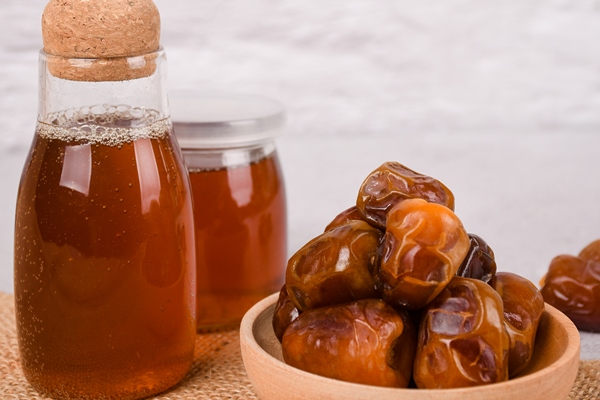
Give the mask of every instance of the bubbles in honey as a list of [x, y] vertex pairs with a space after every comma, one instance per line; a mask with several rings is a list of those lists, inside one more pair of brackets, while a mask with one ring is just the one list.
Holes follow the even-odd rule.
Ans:
[[122, 148], [123, 144], [128, 143], [141, 139], [163, 139], [171, 130], [171, 123], [169, 119], [165, 119], [157, 111], [125, 106], [105, 106], [86, 107], [64, 111], [50, 115], [46, 120], [51, 122], [38, 122], [37, 130], [39, 137], [51, 140], [59, 140], [69, 142], [84, 142], [91, 145], [101, 145]]

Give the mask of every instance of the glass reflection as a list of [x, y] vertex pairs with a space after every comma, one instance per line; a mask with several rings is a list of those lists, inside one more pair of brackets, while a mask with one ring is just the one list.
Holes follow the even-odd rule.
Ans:
[[88, 197], [91, 177], [92, 163], [92, 158], [91, 147], [88, 143], [83, 145], [68, 146], [65, 148], [64, 161], [61, 174], [60, 182], [60, 186], [66, 187], [81, 193]]

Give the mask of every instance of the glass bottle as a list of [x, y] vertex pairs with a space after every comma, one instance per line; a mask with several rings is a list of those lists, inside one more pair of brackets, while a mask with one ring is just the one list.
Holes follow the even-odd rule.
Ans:
[[[139, 56], [107, 59], [71, 59], [40, 52], [40, 102], [36, 132], [23, 172], [17, 199], [14, 257], [16, 321], [22, 367], [28, 381], [43, 394], [61, 398], [137, 399], [160, 392], [174, 385], [186, 374], [192, 363], [195, 341], [195, 255], [192, 206], [189, 182], [178, 146], [173, 136], [166, 92], [166, 60], [163, 49]], [[90, 81], [59, 78], [53, 69], [66, 65], [73, 76], [93, 69], [132, 72], [124, 80]], [[149, 71], [139, 75], [140, 67]]]
[[197, 260], [197, 326], [200, 331], [225, 329], [238, 326], [245, 312], [258, 301], [279, 290], [283, 284], [287, 255], [287, 221], [285, 187], [275, 142], [282, 130], [284, 122], [284, 110], [281, 104], [265, 97], [220, 91], [184, 92], [172, 92], [171, 101], [175, 134], [182, 149], [190, 178], [193, 195]]

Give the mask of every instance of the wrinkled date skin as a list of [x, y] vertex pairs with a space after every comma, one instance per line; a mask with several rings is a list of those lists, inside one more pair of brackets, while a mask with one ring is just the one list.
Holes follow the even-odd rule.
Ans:
[[455, 275], [470, 247], [469, 237], [457, 216], [447, 207], [420, 199], [409, 199], [397, 204], [389, 213], [388, 222], [383, 244], [380, 263], [374, 274], [377, 286], [385, 300], [394, 306], [401, 306], [411, 310], [422, 308], [436, 297]]
[[463, 262], [460, 266], [456, 275], [462, 277], [478, 279], [483, 281], [493, 286], [497, 268], [493, 251], [482, 238], [474, 234], [469, 234], [470, 244], [470, 248]]
[[287, 364], [305, 371], [327, 377], [350, 382], [380, 386], [406, 388], [411, 378], [416, 342], [416, 331], [405, 312], [396, 310], [379, 299], [368, 299], [345, 304], [315, 309], [304, 312], [290, 324], [283, 337], [282, 346], [284, 360]]
[[325, 231], [326, 232], [352, 221], [363, 221], [365, 220], [360, 212], [356, 206], [352, 206], [339, 214], [326, 226]]
[[501, 272], [496, 275], [495, 289], [502, 298], [504, 309], [504, 320], [509, 338], [509, 377], [514, 377], [523, 371], [530, 362], [533, 352], [537, 329], [544, 311], [544, 300], [540, 292], [532, 282], [516, 274], [505, 272]]
[[598, 262], [600, 262], [600, 240], [596, 240], [588, 245], [580, 252], [579, 257], [584, 259], [586, 260], [590, 260]]
[[377, 297], [374, 281], [371, 274], [374, 267], [378, 262], [378, 255], [382, 232], [363, 221], [352, 221], [330, 231], [323, 233], [308, 243], [292, 256], [288, 262], [286, 273], [286, 286], [290, 299], [299, 310], [304, 311], [309, 309], [363, 299]]
[[580, 330], [600, 332], [600, 262], [589, 259], [567, 255], [559, 255], [551, 261], [548, 272], [542, 282], [541, 292], [545, 301], [558, 309], [568, 316]]
[[454, 211], [454, 195], [444, 184], [433, 178], [414, 171], [397, 162], [386, 162], [368, 176], [360, 187], [356, 205], [366, 220], [374, 226], [385, 229], [388, 211], [398, 203], [406, 199], [421, 198], [430, 202], [442, 204]]
[[291, 301], [288, 295], [286, 285], [283, 286], [279, 294], [278, 300], [275, 307], [272, 323], [275, 335], [280, 342], [281, 342], [283, 335], [289, 324], [299, 316], [300, 312], [296, 306]]
[[455, 277], [444, 290], [425, 310], [419, 333], [413, 376], [418, 388], [427, 389], [455, 388], [475, 386], [508, 380], [508, 358], [509, 338], [503, 322], [503, 307], [501, 298], [491, 286], [479, 280], [468, 278]]

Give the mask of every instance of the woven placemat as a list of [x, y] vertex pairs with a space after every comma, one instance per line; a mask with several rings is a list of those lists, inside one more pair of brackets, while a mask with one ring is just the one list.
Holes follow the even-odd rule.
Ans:
[[[239, 333], [234, 331], [206, 334], [197, 335], [195, 357], [191, 370], [178, 386], [150, 399], [170, 400], [207, 399], [258, 400], [246, 375], [241, 356], [239, 342]], [[5, 399], [49, 400], [49, 398], [41, 395], [28, 384], [21, 371], [17, 345], [14, 314], [14, 298], [11, 294], [0, 293], [0, 398]], [[600, 400], [600, 361], [581, 361], [577, 378], [568, 400]]]
[[[241, 356], [239, 341], [239, 332], [234, 330], [223, 332], [197, 335], [194, 361], [188, 374], [176, 387], [150, 399], [172, 400], [205, 399], [258, 400], [246, 375]], [[29, 385], [21, 371], [17, 342], [14, 312], [14, 299], [13, 295], [0, 292], [0, 399], [8, 399], [49, 400], [49, 398], [40, 394]]]

